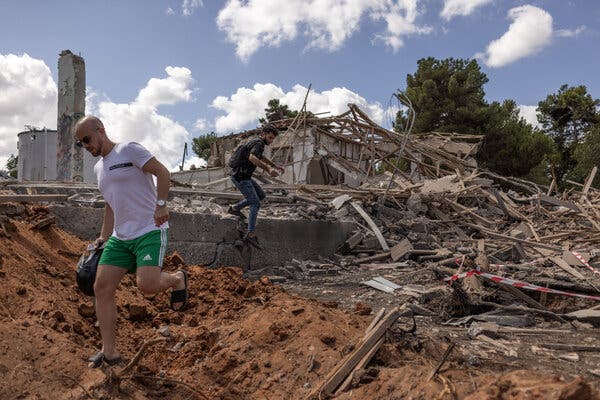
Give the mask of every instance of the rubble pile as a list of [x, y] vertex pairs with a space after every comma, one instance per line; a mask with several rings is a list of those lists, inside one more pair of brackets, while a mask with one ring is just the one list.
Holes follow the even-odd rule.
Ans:
[[[5, 383], [0, 392], [1, 398], [166, 398], [257, 399], [270, 398], [303, 399], [334, 394], [341, 399], [366, 398], [481, 398], [597, 399], [595, 372], [595, 334], [590, 325], [578, 323], [577, 330], [557, 320], [544, 321], [544, 314], [527, 316], [527, 327], [511, 328], [506, 322], [523, 324], [524, 317], [517, 314], [473, 313], [470, 327], [458, 319], [447, 321], [434, 313], [436, 301], [452, 292], [450, 285], [439, 283], [429, 288], [436, 278], [428, 271], [399, 269], [388, 270], [402, 273], [411, 284], [399, 281], [402, 288], [389, 295], [387, 308], [381, 308], [376, 297], [348, 297], [341, 289], [335, 293], [339, 301], [316, 301], [288, 294], [266, 278], [250, 281], [242, 278], [242, 270], [231, 268], [209, 270], [199, 266], [190, 266], [191, 302], [185, 313], [175, 313], [169, 310], [167, 294], [145, 299], [135, 287], [134, 279], [126, 279], [117, 293], [119, 346], [128, 361], [143, 349], [130, 374], [116, 385], [109, 380], [111, 370], [89, 370], [85, 359], [98, 348], [100, 340], [91, 299], [78, 292], [74, 278], [75, 264], [86, 243], [58, 229], [46, 207], [15, 203], [1, 203], [0, 272], [3, 284], [0, 289], [0, 373]], [[176, 253], [166, 258], [165, 269], [180, 268], [184, 262]], [[349, 277], [374, 270], [351, 266]], [[320, 286], [318, 279], [335, 277], [314, 275], [313, 286]], [[314, 270], [327, 268], [315, 262], [306, 265]], [[538, 335], [538, 323], [544, 323], [544, 335]], [[527, 354], [519, 349], [527, 343]], [[548, 360], [562, 368], [558, 372]], [[347, 289], [360, 293], [350, 284]], [[563, 341], [568, 331], [570, 341]], [[586, 379], [572, 377], [586, 374]]]
[[[134, 279], [126, 279], [118, 293], [118, 339], [126, 359], [136, 359], [127, 376], [116, 383], [111, 370], [89, 370], [84, 361], [100, 344], [92, 302], [77, 291], [74, 276], [75, 264], [86, 243], [60, 230], [52, 214], [41, 203], [56, 202], [85, 207], [102, 207], [104, 202], [93, 187], [45, 184], [44, 194], [36, 194], [35, 185], [4, 184], [0, 199], [0, 354], [1, 398], [12, 398], [319, 399], [333, 396], [340, 399], [542, 399], [585, 400], [600, 399], [600, 347], [597, 342], [600, 319], [600, 192], [591, 186], [597, 171], [568, 191], [558, 192], [555, 181], [548, 187], [479, 169], [473, 159], [480, 137], [435, 132], [424, 135], [397, 134], [376, 126], [355, 106], [348, 113], [333, 118], [314, 118], [302, 113], [295, 119], [274, 122], [279, 128], [307, 126], [322, 135], [357, 146], [359, 154], [315, 148], [330, 184], [310, 184], [263, 178], [268, 196], [259, 218], [353, 221], [356, 228], [332, 256], [314, 260], [296, 259], [261, 270], [189, 266], [191, 287], [189, 309], [184, 313], [171, 312], [165, 294], [145, 299], [135, 288]], [[182, 184], [171, 189], [172, 210], [226, 216], [225, 206], [241, 197], [237, 192]], [[183, 258], [173, 253], [165, 263], [167, 270], [185, 266]], [[262, 251], [278, 251], [275, 245]]]

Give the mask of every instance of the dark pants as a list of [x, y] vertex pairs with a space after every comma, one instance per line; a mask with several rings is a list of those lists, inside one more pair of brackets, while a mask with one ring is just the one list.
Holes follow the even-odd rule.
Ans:
[[237, 180], [234, 176], [230, 176], [232, 182], [244, 196], [243, 200], [233, 206], [234, 209], [240, 210], [249, 205], [249, 209], [248, 232], [254, 232], [255, 228], [258, 211], [260, 207], [260, 203], [266, 196], [264, 191], [254, 179], [241, 180]]

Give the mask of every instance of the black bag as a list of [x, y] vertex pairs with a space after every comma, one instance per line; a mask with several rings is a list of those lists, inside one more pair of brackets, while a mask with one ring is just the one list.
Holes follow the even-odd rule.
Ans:
[[76, 276], [77, 284], [82, 293], [89, 296], [94, 296], [94, 286], [98, 264], [104, 248], [102, 244], [101, 248], [91, 250], [87, 256], [85, 254], [80, 257], [77, 266]]
[[263, 140], [260, 138], [254, 138], [246, 143], [238, 146], [234, 151], [229, 160], [228, 166], [233, 169], [238, 168], [243, 162], [243, 161], [248, 159], [250, 149], [259, 141]]

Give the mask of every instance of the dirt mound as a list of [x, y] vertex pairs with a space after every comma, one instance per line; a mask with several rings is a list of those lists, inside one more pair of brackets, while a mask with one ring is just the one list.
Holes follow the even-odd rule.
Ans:
[[[47, 210], [42, 207], [25, 207], [14, 204], [11, 213], [5, 211], [0, 228], [0, 372], [0, 398], [40, 399], [189, 398], [227, 399], [304, 399], [360, 340], [373, 316], [364, 315], [369, 305], [361, 304], [350, 310], [339, 310], [334, 303], [323, 303], [290, 295], [264, 278], [254, 282], [243, 279], [241, 270], [233, 268], [211, 270], [198, 266], [189, 266], [191, 289], [189, 307], [183, 314], [169, 310], [167, 293], [145, 299], [137, 289], [133, 277], [126, 277], [117, 293], [119, 348], [126, 360], [131, 360], [144, 342], [156, 338], [165, 338], [164, 342], [149, 346], [130, 376], [117, 387], [106, 384], [106, 371], [88, 369], [86, 359], [100, 348], [100, 335], [96, 326], [92, 300], [79, 292], [75, 283], [75, 265], [86, 243], [60, 230], [53, 224]], [[340, 399], [460, 398], [481, 399], [598, 399], [595, 390], [579, 379], [566, 379], [547, 374], [527, 372], [502, 375], [471, 370], [460, 356], [451, 356], [446, 368], [434, 379], [426, 380], [444, 351], [445, 345], [431, 340], [425, 335], [404, 333], [399, 327], [413, 322], [407, 319], [397, 324], [367, 370], [355, 376], [355, 388], [341, 395]], [[166, 260], [166, 269], [176, 269], [184, 262], [175, 253]]]

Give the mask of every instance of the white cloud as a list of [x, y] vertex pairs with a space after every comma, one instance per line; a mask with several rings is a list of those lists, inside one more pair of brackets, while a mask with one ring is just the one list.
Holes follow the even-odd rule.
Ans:
[[431, 32], [431, 28], [418, 26], [414, 23], [420, 14], [417, 7], [418, 0], [289, 0], [285, 1], [275, 0], [229, 0], [219, 13], [217, 19], [218, 28], [226, 33], [228, 41], [235, 44], [238, 57], [246, 62], [255, 51], [264, 46], [276, 47], [285, 41], [291, 41], [297, 38], [299, 31], [309, 39], [307, 47], [333, 51], [341, 48], [345, 41], [357, 31], [364, 15], [368, 15], [373, 20], [384, 20], [387, 25], [386, 30], [376, 36], [396, 50], [403, 45], [402, 37], [410, 34]]
[[175, 11], [170, 7], [168, 7], [165, 12], [165, 14], [170, 16], [175, 14]]
[[136, 100], [137, 103], [156, 107], [165, 104], [171, 105], [181, 101], [191, 101], [192, 90], [190, 87], [194, 81], [191, 72], [188, 68], [167, 66], [165, 69], [169, 78], [154, 78], [150, 79], [146, 87], [141, 90]]
[[376, 39], [381, 40], [387, 45], [391, 47], [396, 53], [404, 44], [402, 37], [413, 34], [427, 34], [433, 31], [432, 27], [426, 26], [422, 27], [414, 24], [419, 14], [416, 1], [405, 1], [401, 3], [391, 3], [390, 6], [371, 13], [372, 20], [373, 19], [386, 21], [387, 29], [384, 33], [376, 35]]
[[556, 31], [556, 35], [559, 37], [579, 37], [581, 33], [582, 33], [588, 28], [584, 25], [581, 25], [574, 30], [562, 29]]
[[551, 43], [553, 32], [553, 19], [551, 15], [543, 9], [529, 5], [525, 5], [509, 10], [508, 16], [513, 20], [507, 32], [500, 38], [491, 42], [487, 48], [485, 54], [477, 54], [476, 56], [484, 60], [485, 64], [491, 67], [501, 67], [512, 63], [520, 59], [537, 53], [546, 47]]
[[26, 54], [20, 55], [10, 54], [6, 55], [0, 54], [0, 169], [4, 169], [8, 158], [11, 153], [17, 155], [17, 134], [25, 130], [25, 124], [41, 127], [55, 128], [57, 119], [57, 86], [52, 77], [50, 70], [43, 60], [33, 58]]
[[447, 21], [451, 19], [456, 16], [467, 16], [471, 14], [477, 8], [485, 5], [493, 1], [491, 0], [444, 0], [444, 6], [440, 14], [441, 17]]
[[243, 87], [238, 89], [230, 98], [223, 96], [219, 96], [214, 99], [211, 106], [228, 114], [226, 115], [217, 117], [215, 121], [215, 128], [217, 133], [227, 133], [239, 130], [243, 127], [251, 123], [256, 124], [259, 117], [263, 116], [267, 104], [270, 99], [279, 98], [283, 97], [284, 93], [282, 89], [270, 83], [264, 84], [256, 83], [252, 89]]
[[170, 77], [161, 79], [155, 78], [150, 79], [145, 87], [141, 89], [136, 100], [130, 103], [114, 103], [106, 99], [96, 103], [95, 99], [99, 96], [92, 92], [88, 97], [87, 109], [94, 110], [96, 115], [102, 120], [110, 138], [118, 142], [127, 141], [134, 141], [142, 144], [160, 161], [171, 170], [181, 163], [181, 159], [185, 143], [191, 141], [191, 136], [187, 129], [176, 121], [158, 112], [157, 106], [163, 104], [172, 104], [183, 101], [190, 101], [193, 81], [191, 74], [187, 68], [173, 67], [168, 66], [165, 70]]
[[[185, 160], [184, 166], [184, 170], [189, 170], [192, 165], [193, 165], [197, 168], [204, 167], [207, 165], [207, 161], [202, 158], [201, 158], [194, 154], [194, 155], [190, 157], [191, 158]], [[172, 171], [179, 171], [179, 166], [181, 166], [181, 164], [179, 164], [176, 168], [171, 170]]]
[[[226, 115], [217, 117], [215, 121], [215, 128], [217, 133], [227, 133], [239, 131], [245, 128], [252, 128], [258, 125], [258, 119], [264, 116], [264, 110], [267, 106], [268, 101], [272, 99], [279, 99], [281, 104], [287, 105], [291, 110], [298, 110], [302, 107], [307, 88], [298, 84], [293, 87], [291, 91], [285, 92], [279, 87], [271, 83], [261, 84], [257, 83], [251, 88], [240, 88], [230, 97], [220, 96], [214, 99], [211, 106], [226, 113]], [[377, 123], [382, 124], [387, 122], [386, 110], [378, 103], [369, 103], [366, 99], [346, 88], [336, 88], [320, 92], [310, 91], [307, 102], [307, 110], [316, 113], [329, 112], [333, 115], [340, 114], [348, 110], [347, 103], [355, 103], [363, 110]]]
[[530, 124], [534, 127], [541, 128], [541, 126], [537, 118], [537, 106], [519, 105], [518, 107], [520, 116], [522, 117]]
[[184, 0], [182, 6], [182, 14], [185, 16], [191, 16], [196, 8], [202, 7], [203, 5], [203, 1], [201, 0]]
[[209, 125], [206, 119], [204, 118], [198, 118], [194, 124], [194, 128], [197, 130], [202, 131], [206, 129]]

